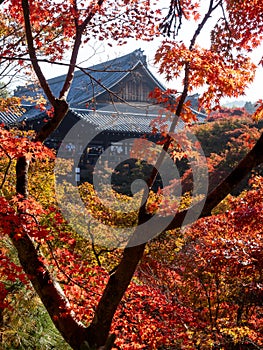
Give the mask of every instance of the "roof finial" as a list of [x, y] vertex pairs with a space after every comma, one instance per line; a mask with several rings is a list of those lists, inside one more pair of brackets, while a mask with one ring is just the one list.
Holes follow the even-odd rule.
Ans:
[[144, 55], [144, 50], [143, 50], [140, 48], [134, 51], [134, 55], [144, 63], [146, 64], [146, 55]]

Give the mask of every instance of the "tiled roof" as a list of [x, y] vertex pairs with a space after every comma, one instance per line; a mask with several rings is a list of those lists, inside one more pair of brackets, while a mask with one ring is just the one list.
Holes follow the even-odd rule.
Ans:
[[[129, 72], [139, 65], [143, 66], [146, 72], [155, 82], [160, 88], [164, 88], [148, 69], [146, 63], [146, 58], [141, 50], [135, 50], [133, 52], [115, 59], [104, 62], [82, 70], [76, 70], [67, 99], [69, 103], [72, 107], [76, 107], [79, 105], [89, 101], [93, 98], [103, 93], [108, 89], [111, 89], [129, 74]], [[61, 76], [50, 79], [48, 81], [50, 87], [55, 96], [58, 97], [66, 76], [62, 74]], [[16, 94], [19, 96], [28, 95], [32, 97], [41, 92], [41, 90], [36, 91], [35, 85], [30, 87], [21, 87], [17, 89]]]
[[[126, 109], [122, 106], [121, 106], [123, 110], [119, 110], [111, 109], [112, 105], [108, 105], [105, 109], [93, 110], [72, 108], [69, 110], [69, 114], [73, 114], [76, 118], [76, 120], [80, 119], [85, 121], [94, 127], [97, 131], [121, 132], [128, 133], [152, 133], [152, 121], [160, 116], [158, 109], [153, 106], [147, 110], [130, 106]], [[32, 107], [26, 111], [22, 117], [20, 116], [17, 120], [18, 122], [23, 121], [27, 122], [37, 120], [42, 120], [46, 118], [45, 112], [41, 112]], [[202, 123], [205, 121], [206, 115], [201, 113], [196, 112], [197, 119], [197, 123]], [[184, 123], [180, 120], [177, 125], [176, 130], [180, 130], [184, 127]], [[65, 120], [66, 123], [67, 116]]]
[[[150, 116], [136, 114], [132, 113], [121, 113], [102, 111], [94, 111], [73, 109], [71, 112], [95, 127], [99, 131], [103, 131], [135, 133], [152, 133], [152, 123], [153, 119], [158, 117], [158, 115], [148, 115]], [[183, 129], [185, 124], [180, 119], [176, 127], [177, 131]], [[199, 122], [203, 122], [205, 117], [201, 116], [197, 116]]]
[[103, 112], [97, 111], [96, 112], [92, 111], [83, 111], [85, 110], [80, 111], [74, 110], [73, 112], [79, 117], [84, 120], [93, 125], [97, 130], [106, 131], [124, 132], [137, 133], [147, 133], [151, 131], [150, 124], [153, 118], [148, 116], [136, 116], [132, 114], [122, 113], [115, 113], [104, 111]]
[[34, 106], [25, 106], [25, 110], [23, 116], [18, 120], [21, 121], [28, 121], [36, 119], [46, 118], [46, 114], [45, 111], [40, 110], [40, 109], [33, 105]]
[[23, 108], [21, 106], [21, 108], [19, 107], [15, 109], [12, 109], [11, 107], [6, 111], [0, 111], [0, 123], [4, 123], [6, 125], [13, 125], [19, 122], [24, 112]]
[[[80, 107], [85, 106], [88, 101], [119, 84], [135, 67], [140, 66], [146, 73], [145, 79], [149, 79], [162, 89], [165, 89], [147, 68], [146, 58], [141, 50], [136, 50], [131, 53], [106, 62], [95, 65], [84, 70], [76, 70], [67, 99], [71, 108], [69, 113], [73, 113], [78, 118], [85, 120], [94, 126], [98, 130], [117, 132], [142, 133], [147, 133], [152, 131], [151, 121], [159, 116], [161, 106], [142, 102], [124, 103], [120, 102], [110, 103], [103, 106], [102, 103], [97, 105], [98, 108], [96, 112], [86, 109], [80, 109]], [[24, 121], [37, 120], [45, 119], [44, 113], [32, 106], [26, 110], [22, 118]], [[55, 96], [58, 96], [65, 80], [65, 75], [48, 80], [49, 85]], [[21, 87], [15, 92], [19, 96], [33, 96], [37, 94], [36, 88], [32, 84], [32, 91], [27, 87]], [[196, 112], [199, 121], [203, 122], [205, 115]], [[183, 127], [183, 123], [180, 122], [177, 127], [179, 129]]]

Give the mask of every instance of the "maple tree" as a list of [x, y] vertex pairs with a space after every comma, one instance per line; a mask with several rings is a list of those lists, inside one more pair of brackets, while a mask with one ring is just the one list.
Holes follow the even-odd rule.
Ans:
[[[222, 212], [219, 207], [212, 217], [201, 219], [182, 235], [178, 234], [174, 239], [164, 234], [161, 239], [150, 244], [150, 248], [139, 267], [138, 274], [143, 282], [155, 290], [160, 289], [158, 295], [165, 295], [169, 302], [172, 315], [168, 317], [173, 326], [175, 337], [169, 344], [177, 345], [181, 349], [256, 349], [262, 347], [262, 202], [262, 177], [255, 177], [250, 183], [250, 190], [243, 193], [237, 198], [231, 196], [227, 198], [227, 211]], [[178, 253], [171, 255], [172, 249]], [[166, 307], [166, 303], [162, 301], [162, 306]], [[175, 316], [179, 316], [179, 320], [174, 320]], [[160, 312], [160, 316], [166, 317]]]
[[[134, 319], [127, 311], [127, 305], [137, 294], [137, 301], [143, 292], [151, 296], [150, 288], [142, 288], [133, 281], [125, 299], [124, 294], [145, 251], [146, 243], [134, 246], [128, 245], [116, 260], [116, 266], [109, 272], [102, 267], [81, 263], [83, 256], [74, 250], [75, 240], [61, 216], [53, 206], [46, 206], [39, 198], [30, 196], [33, 191], [29, 176], [30, 162], [42, 161], [55, 155], [41, 144], [58, 126], [68, 111], [67, 95], [72, 81], [80, 47], [92, 38], [99, 40], [110, 39], [122, 45], [129, 36], [149, 40], [160, 34], [156, 27], [161, 15], [159, 10], [154, 12], [149, 1], [73, 1], [65, 2], [12, 0], [2, 3], [1, 22], [1, 36], [5, 38], [1, 54], [1, 63], [18, 62], [20, 66], [30, 64], [53, 110], [53, 116], [33, 138], [23, 134], [15, 135], [1, 127], [0, 132], [1, 143], [0, 152], [5, 161], [1, 189], [1, 235], [9, 235], [17, 251], [19, 260], [24, 272], [9, 261], [5, 249], [1, 250], [2, 257], [1, 275], [10, 280], [19, 279], [24, 283], [27, 276], [43, 303], [56, 327], [73, 349], [111, 349], [116, 344], [128, 350], [125, 339], [118, 338], [116, 343], [114, 333], [122, 329], [126, 334], [131, 332]], [[261, 1], [209, 0], [208, 10], [202, 15], [199, 10], [199, 2], [171, 0], [168, 14], [159, 27], [163, 35], [167, 37], [156, 53], [156, 62], [168, 80], [183, 74], [183, 90], [172, 104], [169, 96], [177, 91], [160, 92], [155, 90], [153, 97], [170, 109], [173, 118], [170, 131], [175, 127], [178, 116], [188, 121], [194, 117], [186, 100], [188, 93], [201, 86], [207, 87], [200, 99], [200, 107], [210, 109], [212, 104], [218, 104], [222, 96], [237, 96], [243, 93], [246, 85], [253, 80], [255, 68], [246, 53], [259, 45], [262, 39], [262, 14], [263, 6]], [[262, 133], [233, 171], [206, 197], [200, 217], [210, 216], [212, 211], [253, 168], [263, 162], [263, 138]], [[159, 332], [157, 338], [151, 340], [145, 335], [150, 327], [152, 336], [160, 325], [149, 316], [154, 314], [156, 319], [165, 319], [165, 315], [174, 310], [161, 292], [161, 285], [155, 294], [156, 301], [163, 306], [164, 314], [160, 316], [153, 303], [141, 302], [146, 311], [144, 318], [148, 317], [152, 324], [135, 336], [131, 349], [135, 348], [138, 335], [153, 348], [165, 343], [166, 334]], [[40, 60], [52, 62], [62, 60], [67, 49], [72, 51], [64, 84], [57, 97], [52, 93], [39, 64]], [[215, 11], [221, 9], [222, 17], [216, 22], [211, 38], [211, 46], [208, 50], [198, 46], [196, 40]], [[187, 20], [192, 18], [199, 23], [188, 45], [168, 36], [177, 33]], [[170, 223], [164, 230], [175, 230], [181, 226], [187, 214], [188, 207], [170, 215]], [[189, 307], [177, 305], [176, 314], [169, 322], [169, 327], [177, 325], [180, 336], [186, 341], [189, 335], [178, 326], [180, 316], [189, 311]], [[140, 226], [154, 215], [145, 202], [140, 208], [137, 218], [138, 228], [131, 239], [140, 234]], [[15, 160], [16, 183], [8, 187], [7, 176]], [[6, 283], [1, 283], [1, 307], [5, 307]], [[163, 140], [163, 148], [166, 152], [172, 144], [169, 135]], [[52, 273], [56, 264], [56, 278], [62, 282], [64, 290], [59, 286]], [[243, 329], [242, 337], [254, 337], [250, 330]], [[154, 170], [147, 186], [152, 187], [156, 174]], [[260, 117], [263, 107], [262, 102], [254, 115]], [[122, 321], [124, 311], [120, 309], [125, 301], [126, 320]], [[55, 239], [56, 247], [48, 250]], [[203, 281], [199, 279], [196, 283], [199, 288]], [[199, 329], [193, 328], [192, 332], [200, 334]], [[167, 218], [158, 217], [160, 224]], [[204, 314], [204, 322], [211, 322]], [[89, 281], [93, 288], [85, 287]], [[215, 255], [220, 255], [220, 245]], [[214, 254], [203, 250], [202, 254]], [[211, 226], [217, 218], [212, 217]], [[252, 205], [257, 210], [257, 201]], [[244, 268], [244, 279], [248, 274]], [[115, 313], [118, 321], [113, 320]], [[223, 331], [230, 336], [229, 330]], [[197, 261], [201, 270], [201, 262]]]
[[[212, 191], [232, 170], [253, 146], [260, 135], [262, 131], [262, 124], [254, 120], [240, 109], [226, 109], [222, 114], [222, 110], [217, 112], [213, 112], [208, 116], [209, 122], [202, 125], [195, 125], [191, 126], [191, 132], [194, 132], [201, 144], [205, 155], [207, 158], [207, 164], [209, 176], [209, 187]], [[177, 160], [177, 166], [183, 169], [182, 180], [183, 192], [188, 191], [192, 188], [192, 173], [191, 168], [184, 158], [181, 160]], [[243, 190], [246, 183], [251, 174], [249, 174], [231, 193], [238, 193]], [[263, 165], [253, 168], [253, 172], [260, 173]]]

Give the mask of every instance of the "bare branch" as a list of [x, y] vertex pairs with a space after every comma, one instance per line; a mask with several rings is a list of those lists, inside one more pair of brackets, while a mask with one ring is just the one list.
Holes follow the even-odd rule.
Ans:
[[171, 0], [168, 13], [163, 22], [160, 26], [160, 31], [164, 34], [166, 34], [169, 38], [172, 34], [173, 37], [177, 36], [182, 24], [183, 11], [182, 10], [181, 6], [181, 2], [177, 0]]
[[[75, 37], [74, 45], [71, 56], [68, 73], [63, 86], [62, 91], [61, 89], [59, 99], [64, 98], [66, 97], [68, 93], [74, 76], [74, 72], [76, 67], [77, 59], [78, 54], [82, 39], [82, 36], [84, 31], [91, 20], [94, 16], [96, 12], [95, 11], [91, 9], [88, 15], [81, 25], [79, 25], [77, 19], [75, 19], [76, 36]], [[99, 0], [98, 2], [98, 6], [100, 6], [103, 4], [104, 0]], [[77, 6], [75, 2], [74, 2], [76, 7]]]
[[34, 42], [32, 32], [30, 18], [30, 12], [28, 0], [22, 0], [22, 4], [24, 16], [25, 29], [26, 33], [28, 49], [30, 58], [34, 69], [36, 74], [43, 89], [48, 99], [52, 105], [55, 105], [55, 98], [52, 92], [51, 91], [49, 86], [44, 75], [43, 74], [41, 69], [38, 63], [38, 60], [36, 55], [36, 51], [34, 46]]
[[215, 11], [217, 7], [221, 5], [223, 0], [219, 0], [214, 6], [214, 0], [210, 0], [210, 2], [208, 10], [202, 20], [199, 24], [192, 38], [190, 43], [189, 50], [192, 50], [195, 44], [197, 38], [200, 34], [201, 32], [208, 20], [211, 16], [212, 12], [214, 12]]

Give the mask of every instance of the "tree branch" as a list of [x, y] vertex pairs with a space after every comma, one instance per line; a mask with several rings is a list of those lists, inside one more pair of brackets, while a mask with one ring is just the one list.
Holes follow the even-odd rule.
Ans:
[[8, 159], [8, 163], [6, 168], [4, 174], [0, 187], [0, 191], [2, 189], [5, 183], [10, 167], [11, 167], [12, 159], [11, 157], [2, 145], [0, 145], [0, 147], [3, 151], [7, 157]]
[[[263, 132], [260, 137], [254, 146], [227, 177], [214, 189], [209, 193], [207, 197], [202, 211], [200, 217], [210, 216], [212, 209], [216, 207], [225, 197], [233, 191], [236, 187], [252, 170], [263, 162]], [[185, 217], [188, 210], [185, 210], [177, 213], [171, 221], [169, 225], [165, 230], [170, 230], [180, 228], [183, 223]], [[191, 211], [199, 207], [201, 203], [198, 203], [191, 208]]]
[[[69, 68], [65, 82], [59, 96], [61, 98], [65, 98], [67, 95], [69, 91], [70, 86], [74, 76], [74, 71], [76, 66], [78, 54], [82, 39], [82, 35], [87, 26], [90, 22], [94, 16], [96, 12], [91, 9], [88, 15], [81, 25], [78, 24], [78, 20], [76, 18], [75, 21], [76, 35], [74, 43], [74, 45], [71, 56]], [[99, 0], [98, 2], [98, 6], [102, 6], [104, 0]], [[76, 12], [77, 10], [77, 6], [75, 2], [74, 1], [75, 7]]]
[[44, 142], [49, 135], [54, 131], [55, 131], [60, 124], [64, 118], [68, 111], [69, 107], [68, 103], [63, 99], [55, 99], [53, 106], [54, 108], [54, 116], [46, 123], [45, 123], [36, 136], [34, 141]]
[[61, 333], [64, 338], [73, 349], [80, 349], [79, 344], [87, 339], [86, 329], [80, 322], [76, 320], [74, 313], [72, 312], [68, 301], [58, 283], [54, 280], [39, 256], [31, 239], [26, 233], [22, 238], [11, 237], [13, 243], [18, 253], [19, 260], [25, 272], [28, 276], [35, 290], [39, 296], [51, 318], [54, 324]]
[[[99, 345], [103, 345], [105, 342], [109, 333], [113, 317], [120, 302], [134, 274], [138, 264], [143, 255], [146, 243], [138, 246], [131, 246], [124, 249], [123, 258], [110, 278], [96, 310], [94, 318], [89, 328], [92, 334], [95, 338], [95, 342]], [[185, 69], [184, 88], [176, 110], [176, 114], [170, 128], [169, 133], [173, 132], [177, 123], [177, 121], [182, 112], [183, 107], [188, 93], [189, 85], [190, 64], [186, 63]], [[167, 151], [171, 142], [171, 138], [169, 136], [164, 145], [161, 153], [147, 183], [149, 190], [152, 186], [157, 175], [157, 170], [162, 162], [164, 155]], [[139, 232], [141, 223], [147, 222], [151, 217], [146, 211], [146, 200], [143, 205], [140, 207], [138, 219], [138, 226], [131, 240], [139, 234], [144, 234]], [[210, 16], [213, 9], [211, 5], [211, 7], [194, 34], [194, 35], [190, 44], [190, 51], [193, 47], [196, 39]], [[187, 213], [179, 214], [180, 222], [182, 222]], [[213, 0], [211, 0], [210, 5], [213, 4]], [[166, 220], [164, 218], [160, 218], [160, 220]], [[145, 234], [150, 234], [149, 232]]]
[[25, 30], [26, 34], [28, 50], [30, 58], [31, 61], [35, 72], [39, 80], [40, 84], [46, 95], [51, 104], [54, 105], [55, 103], [55, 98], [46, 80], [38, 63], [38, 60], [36, 54], [36, 50], [35, 50], [33, 37], [30, 18], [30, 10], [28, 0], [22, 0], [22, 5], [24, 17]]
[[122, 260], [119, 264], [116, 271], [111, 275], [106, 287], [97, 307], [94, 318], [91, 324], [88, 328], [89, 335], [95, 344], [100, 345], [104, 345], [108, 336], [110, 329], [112, 320], [116, 310], [125, 292], [128, 287], [136, 269], [138, 263], [142, 257], [146, 243], [139, 246], [129, 247], [124, 249]]

